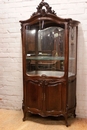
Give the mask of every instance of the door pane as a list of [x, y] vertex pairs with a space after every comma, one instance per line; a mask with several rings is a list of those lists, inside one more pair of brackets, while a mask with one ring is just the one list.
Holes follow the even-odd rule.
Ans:
[[[48, 76], [56, 76], [60, 77], [64, 75], [64, 69], [65, 51], [65, 45], [64, 40], [65, 42], [64, 29], [64, 25], [63, 27], [59, 27], [59, 25], [52, 23], [49, 21], [41, 21], [39, 22], [32, 26], [33, 25], [26, 26], [26, 73], [29, 75], [42, 75], [44, 74]], [[49, 22], [50, 24], [48, 24]], [[49, 25], [51, 24], [51, 26]]]

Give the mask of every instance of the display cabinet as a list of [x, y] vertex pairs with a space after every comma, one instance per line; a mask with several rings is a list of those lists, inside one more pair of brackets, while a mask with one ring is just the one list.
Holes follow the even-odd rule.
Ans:
[[23, 120], [26, 120], [26, 117], [27, 113], [38, 114], [42, 116], [42, 117], [51, 116], [63, 116], [65, 119], [66, 126], [68, 126], [68, 116], [73, 115], [75, 118], [76, 100], [76, 72], [77, 66], [76, 68], [77, 56], [77, 43], [78, 27], [79, 21], [73, 20], [70, 18], [61, 18], [56, 15], [55, 11], [52, 10], [48, 3], [47, 3], [42, 0], [42, 1], [37, 8], [37, 11], [34, 13], [32, 15], [29, 19], [22, 21], [20, 21], [21, 25], [22, 46], [23, 62], [23, 111], [24, 115]]

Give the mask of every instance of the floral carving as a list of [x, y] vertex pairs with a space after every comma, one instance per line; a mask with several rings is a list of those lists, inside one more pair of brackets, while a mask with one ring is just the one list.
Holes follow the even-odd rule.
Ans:
[[44, 2], [44, 0], [42, 0], [40, 4], [39, 4], [37, 8], [37, 12], [34, 12], [32, 15], [32, 16], [40, 14], [43, 16], [44, 16], [49, 13], [52, 14], [56, 15], [55, 11], [51, 9], [51, 8], [48, 3]]

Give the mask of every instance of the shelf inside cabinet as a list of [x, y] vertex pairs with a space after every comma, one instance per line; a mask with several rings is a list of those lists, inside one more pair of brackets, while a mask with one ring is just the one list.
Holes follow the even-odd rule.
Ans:
[[53, 60], [51, 61], [56, 60], [64, 60], [64, 57], [60, 57], [52, 56], [27, 56], [26, 59], [29, 60], [27, 59], [32, 60], [44, 60], [42, 61], [47, 60]]

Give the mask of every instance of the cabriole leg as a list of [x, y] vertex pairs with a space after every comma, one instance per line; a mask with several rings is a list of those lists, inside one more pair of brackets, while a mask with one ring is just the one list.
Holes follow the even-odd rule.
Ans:
[[65, 120], [65, 123], [68, 128], [69, 125], [67, 119], [67, 115], [64, 116]]

